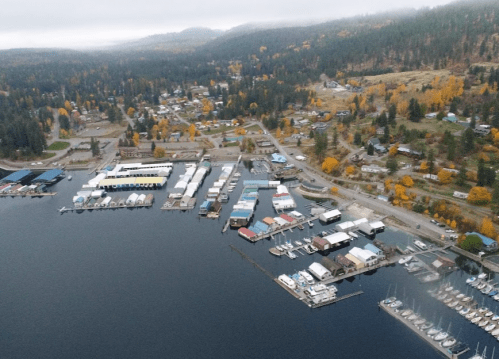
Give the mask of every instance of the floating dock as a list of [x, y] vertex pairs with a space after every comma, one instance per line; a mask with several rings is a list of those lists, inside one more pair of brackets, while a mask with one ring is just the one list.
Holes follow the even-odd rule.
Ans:
[[440, 343], [427, 336], [424, 331], [419, 330], [412, 322], [405, 318], [399, 315], [391, 308], [382, 302], [380, 302], [378, 306], [385, 311], [390, 315], [405, 325], [414, 332], [422, 339], [430, 345], [438, 352], [446, 357], [451, 359], [455, 359], [459, 357], [459, 355], [463, 354], [469, 350], [469, 348], [465, 350], [458, 354], [452, 354], [448, 348], [444, 348], [439, 345]]
[[185, 211], [194, 209], [196, 204], [196, 197], [192, 197], [186, 202], [184, 202], [180, 199], [169, 198], [163, 205], [160, 210], [180, 210]]
[[0, 193], [0, 197], [10, 197], [8, 196], [15, 197], [39, 197], [50, 196], [54, 196], [58, 193], [56, 192], [41, 192], [39, 193]]
[[149, 204], [137, 204], [129, 206], [130, 205], [121, 206], [115, 205], [117, 206], [96, 207], [90, 207], [86, 206], [80, 207], [63, 207], [58, 210], [60, 213], [71, 212], [75, 211], [78, 212], [89, 210], [87, 211], [98, 210], [116, 209], [127, 208], [131, 209], [133, 208], [150, 207], [154, 204], [150, 203], [147, 203]]
[[303, 224], [307, 223], [311, 223], [319, 218], [319, 214], [311, 217], [307, 217], [301, 220], [297, 220], [293, 223], [288, 224], [270, 232], [257, 234], [256, 236], [249, 238], [244, 238], [253, 243], [254, 243], [260, 240], [268, 238], [272, 238], [275, 234], [283, 233], [283, 231], [290, 230], [292, 233], [292, 229], [296, 227], [302, 226], [303, 228]]

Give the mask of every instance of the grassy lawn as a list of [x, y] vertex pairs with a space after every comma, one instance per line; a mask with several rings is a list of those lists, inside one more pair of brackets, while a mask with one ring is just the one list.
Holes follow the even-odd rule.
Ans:
[[257, 132], [261, 130], [261, 128], [257, 125], [251, 125], [253, 126], [245, 127], [246, 131], [250, 131]]
[[48, 159], [54, 157], [56, 154], [52, 152], [46, 152], [42, 154], [41, 158], [44, 159]]
[[225, 126], [221, 126], [218, 128], [214, 128], [213, 125], [210, 131], [202, 131], [203, 134], [207, 135], [211, 135], [221, 133], [225, 131], [227, 132], [232, 131], [237, 127], [230, 126], [232, 127], [227, 126], [223, 125]]
[[419, 123], [409, 121], [406, 119], [397, 119], [397, 127], [404, 124], [408, 130], [415, 129], [420, 130], [426, 130], [431, 133], [443, 133], [448, 129], [451, 133], [462, 130], [465, 130], [466, 128], [458, 124], [451, 123], [446, 121], [440, 121], [436, 119], [429, 119], [423, 118]]
[[61, 141], [57, 141], [53, 143], [47, 148], [47, 150], [54, 151], [63, 150], [70, 146], [70, 143], [68, 142]]

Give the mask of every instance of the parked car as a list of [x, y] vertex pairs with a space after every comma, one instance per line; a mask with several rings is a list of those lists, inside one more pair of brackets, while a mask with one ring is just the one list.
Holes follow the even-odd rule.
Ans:
[[432, 219], [430, 222], [436, 225], [438, 225], [438, 222], [436, 220]]
[[455, 231], [451, 229], [446, 229], [445, 232], [448, 233], [455, 233]]

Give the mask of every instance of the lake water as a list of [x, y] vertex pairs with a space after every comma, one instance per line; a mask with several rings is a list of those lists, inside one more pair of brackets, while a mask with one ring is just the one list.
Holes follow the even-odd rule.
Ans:
[[[452, 324], [451, 332], [474, 348], [478, 342], [491, 348], [497, 343], [495, 339], [426, 293], [430, 285], [422, 285], [399, 265], [380, 269], [372, 275], [365, 275], [337, 284], [339, 296], [363, 289], [364, 294], [321, 309], [310, 309], [273, 282], [228, 246], [233, 244], [275, 275], [304, 269], [322, 257], [318, 254], [301, 256], [295, 260], [274, 257], [267, 251], [275, 242], [266, 240], [252, 244], [239, 237], [234, 229], [222, 234], [221, 230], [242, 189], [242, 179], [223, 210], [220, 220], [198, 219], [197, 212], [207, 190], [220, 173], [220, 167], [215, 167], [199, 191], [197, 208], [192, 212], [160, 211], [168, 190], [153, 191], [156, 202], [152, 208], [110, 210], [60, 214], [57, 209], [71, 204], [71, 198], [91, 177], [85, 172], [72, 173], [73, 181], [64, 180], [53, 186], [57, 196], [42, 198], [0, 198], [1, 235], [0, 242], [0, 358], [316, 358], [438, 358], [439, 354], [402, 324], [377, 307], [377, 301], [385, 297], [390, 284], [399, 297], [404, 297], [430, 319], [442, 317], [442, 327]], [[276, 215], [271, 206], [272, 190], [261, 190], [255, 219]], [[388, 229], [377, 237], [386, 242], [406, 245], [411, 237], [402, 232]], [[468, 275], [459, 270], [447, 279], [464, 291], [469, 290], [464, 282]], [[167, 187], [173, 187], [183, 170], [183, 165], [176, 165]], [[306, 225], [306, 230], [287, 233], [286, 237], [295, 240], [312, 234]], [[309, 214], [305, 207], [310, 202], [295, 194], [299, 212]], [[323, 226], [316, 221], [313, 230], [318, 233], [335, 225]], [[370, 241], [361, 237], [351, 245], [363, 246]], [[262, 178], [244, 171], [242, 178]], [[494, 309], [496, 303], [487, 297], [485, 304]], [[331, 254], [348, 252], [349, 246]], [[475, 298], [486, 298], [474, 290]]]

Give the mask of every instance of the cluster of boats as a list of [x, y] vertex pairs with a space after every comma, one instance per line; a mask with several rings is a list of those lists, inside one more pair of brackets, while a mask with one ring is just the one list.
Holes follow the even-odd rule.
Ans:
[[[398, 261], [399, 264], [404, 265], [406, 270], [410, 273], [416, 273], [424, 269], [424, 265], [420, 260], [415, 257], [411, 256], [405, 256]], [[427, 283], [439, 280], [440, 278], [440, 274], [436, 272], [432, 272], [419, 278], [422, 283]]]
[[487, 275], [488, 274], [482, 273], [476, 277], [474, 275], [466, 280], [466, 283], [472, 287], [477, 289], [483, 294], [492, 297], [494, 300], [499, 301], [499, 289], [496, 283], [492, 283], [486, 279]]
[[333, 285], [325, 285], [320, 283], [316, 283], [311, 274], [304, 270], [291, 275], [286, 275], [284, 274], [278, 277], [278, 280], [289, 288], [297, 292], [302, 291], [310, 302], [313, 304], [319, 304], [329, 302], [336, 299], [337, 288]]
[[232, 180], [231, 181], [227, 188], [228, 188], [227, 190], [230, 194], [234, 190], [238, 183], [239, 177], [242, 175], [238, 172], [237, 172], [232, 176], [236, 178]]
[[288, 256], [289, 258], [294, 259], [298, 256], [292, 251], [302, 249], [308, 254], [312, 254], [318, 251], [318, 248], [312, 245], [312, 239], [308, 238], [302, 238], [303, 242], [297, 240], [293, 243], [297, 246], [296, 247], [292, 244], [290, 240], [288, 240], [283, 244], [274, 246], [276, 249], [283, 254]]
[[423, 332], [434, 341], [438, 342], [441, 347], [448, 349], [456, 353], [462, 352], [468, 348], [465, 344], [458, 343], [457, 339], [451, 336], [449, 332], [450, 324], [448, 330], [443, 330], [440, 325], [441, 323], [434, 325], [434, 323], [425, 319], [413, 310], [405, 306], [401, 301], [396, 299], [396, 297], [390, 297], [382, 301], [382, 303], [385, 307], [393, 309], [395, 313], [399, 314], [403, 318], [417, 329]]
[[437, 289], [430, 290], [429, 292], [431, 296], [441, 301], [449, 307], [454, 309], [472, 323], [482, 328], [493, 336], [499, 341], [499, 315], [490, 310], [487, 307], [473, 308], [477, 305], [473, 302], [473, 298], [462, 293], [458, 290], [455, 290], [451, 285], [447, 284]]

